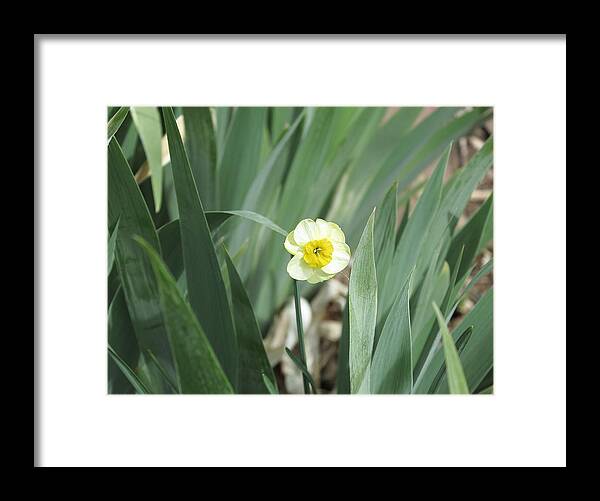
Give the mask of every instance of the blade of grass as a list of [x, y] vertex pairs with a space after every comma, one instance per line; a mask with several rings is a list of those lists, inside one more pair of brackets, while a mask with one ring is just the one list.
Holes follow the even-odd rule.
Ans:
[[[463, 318], [461, 322], [454, 330], [452, 334], [455, 339], [470, 326], [473, 326], [473, 333], [460, 356], [469, 388], [477, 388], [482, 382], [493, 366], [493, 288], [489, 288], [479, 300], [470, 312]], [[444, 377], [436, 393], [446, 393], [448, 389], [448, 380]]]
[[162, 203], [163, 181], [161, 143], [162, 135], [162, 130], [159, 111], [154, 107], [132, 107], [131, 112], [132, 118], [141, 140], [150, 170], [150, 177], [155, 208], [155, 212], [159, 213]]
[[215, 134], [210, 109], [205, 107], [184, 107], [183, 112], [186, 133], [185, 138], [185, 143], [193, 176], [201, 198], [206, 209], [217, 209], [216, 195], [217, 191], [217, 159]]
[[465, 209], [471, 197], [472, 193], [485, 176], [492, 164], [493, 156], [493, 137], [490, 137], [481, 148], [471, 159], [466, 166], [458, 171], [445, 186], [439, 208], [429, 229], [417, 268], [416, 279], [420, 278], [426, 270], [430, 256], [433, 251], [431, 247], [442, 238], [451, 232]]
[[[456, 341], [456, 348], [459, 355], [460, 356], [464, 350], [464, 349], [472, 334], [473, 330], [473, 326], [469, 326], [458, 338]], [[443, 378], [446, 374], [446, 366], [445, 364], [439, 369], [438, 373], [431, 386], [431, 393], [435, 393], [439, 387], [440, 384]], [[437, 317], [436, 320], [437, 323]]]
[[349, 364], [351, 393], [358, 393], [361, 388], [370, 388], [370, 368], [376, 323], [377, 309], [377, 280], [374, 253], [373, 235], [375, 214], [375, 209], [368, 220], [359, 243], [356, 249], [349, 285]]
[[413, 386], [412, 355], [412, 340], [409, 299], [411, 292], [411, 273], [396, 299], [385, 322], [379, 341], [376, 347], [372, 362], [370, 387], [373, 394], [410, 394]]
[[153, 247], [139, 237], [137, 242], [140, 247], [149, 257], [158, 286], [158, 291], [163, 314], [163, 319], [168, 335], [174, 358], [177, 378], [177, 386], [180, 392], [186, 394], [225, 394], [233, 392], [232, 386], [223, 371], [207, 337], [192, 310], [179, 291], [174, 279]]
[[432, 304], [437, 317], [441, 333], [444, 350], [446, 365], [446, 371], [450, 392], [453, 394], [469, 394], [469, 391], [460, 358], [452, 337], [447, 327], [446, 322], [438, 306], [433, 302]]
[[233, 320], [215, 249], [206, 217], [191, 171], [183, 143], [176, 124], [172, 108], [162, 108], [163, 116], [168, 139], [174, 181], [180, 218], [180, 227], [183, 253], [190, 305], [196, 315], [233, 387], [237, 388], [237, 344]]
[[239, 380], [238, 393], [255, 394], [265, 393], [269, 390], [264, 384], [263, 377], [266, 375], [272, 384], [276, 384], [274, 375], [266, 353], [264, 347], [260, 330], [255, 317], [251, 303], [241, 279], [230, 256], [224, 248], [231, 293], [231, 299], [239, 350], [239, 359], [238, 366]]
[[162, 366], [159, 361], [150, 349], [147, 353], [150, 359], [160, 372], [163, 377], [165, 381], [170, 387], [174, 393], [179, 393], [179, 389], [178, 389], [176, 384], [167, 372]]
[[[108, 342], [120, 355], [126, 364], [134, 368], [140, 355], [139, 348], [129, 314], [122, 287], [119, 288], [110, 304], [108, 311]], [[122, 394], [131, 393], [134, 389], [127, 378], [114, 362], [109, 356], [108, 371], [108, 393], [113, 394]]]
[[221, 211], [209, 211], [205, 212], [207, 220], [211, 230], [215, 230], [232, 216], [237, 216], [242, 218], [262, 225], [283, 236], [287, 236], [288, 232], [276, 224], [268, 218], [255, 212], [247, 210], [223, 210]]
[[125, 377], [126, 377], [133, 387], [138, 394], [148, 394], [153, 393], [141, 380], [135, 373], [123, 360], [112, 348], [109, 344], [108, 349], [109, 355], [116, 365], [122, 372]]
[[[440, 159], [434, 172], [424, 188], [424, 192], [419, 199], [415, 208], [409, 218], [393, 257], [392, 265], [389, 271], [381, 300], [381, 305], [378, 317], [379, 322], [387, 316], [391, 304], [396, 296], [394, 289], [396, 284], [405, 283], [408, 273], [414, 268], [421, 253], [421, 249], [434, 216], [439, 206], [442, 190], [443, 179], [450, 152], [449, 146]], [[417, 276], [414, 276], [415, 284], [421, 283]]]
[[266, 124], [266, 108], [238, 107], [235, 112], [232, 120], [224, 147], [223, 157], [218, 168], [218, 173], [220, 189], [220, 201], [219, 208], [229, 209], [240, 206], [258, 170], [264, 129]]
[[456, 298], [461, 287], [462, 281], [458, 284], [455, 287], [456, 294], [455, 295], [456, 301], [459, 301], [466, 297], [468, 293], [479, 281], [479, 280], [485, 276], [493, 270], [493, 259], [490, 259], [477, 273], [470, 281], [464, 289], [460, 295], [460, 297]]
[[[150, 263], [145, 253], [133, 240], [134, 235], [140, 236], [150, 243], [154, 249], [159, 250], [160, 244], [148, 209], [144, 201], [138, 185], [117, 141], [113, 137], [108, 146], [108, 226], [113, 227], [119, 219], [119, 229], [115, 249], [116, 268], [121, 281], [133, 327], [141, 350], [152, 349], [165, 368], [173, 368], [168, 340], [162, 321], [162, 314], [157, 294], [157, 287]], [[158, 392], [157, 381], [153, 380], [153, 386]], [[157, 379], [161, 376], [156, 372]]]
[[108, 122], [107, 127], [107, 140], [109, 141], [119, 129], [126, 117], [129, 111], [129, 107], [121, 107], [112, 117]]
[[109, 238], [107, 247], [108, 261], [108, 274], [111, 273], [114, 262], [116, 239], [118, 233], [119, 219], [117, 219], [115, 226], [111, 233]]
[[266, 374], [262, 374], [263, 381], [265, 385], [265, 386], [268, 390], [269, 394], [277, 395], [279, 393], [276, 386], [273, 383]]
[[452, 271], [455, 267], [462, 249], [463, 255], [462, 264], [458, 264], [457, 276], [462, 276], [466, 273], [469, 267], [477, 255], [480, 249], [485, 227], [489, 217], [492, 213], [493, 201], [493, 197], [491, 194], [484, 203], [461, 230], [454, 237], [448, 253], [447, 259]]
[[[286, 353], [301, 372], [304, 378], [310, 385], [313, 394], [317, 394], [317, 387], [312, 376], [303, 361], [295, 355], [286, 347], [285, 349]], [[305, 394], [311, 393], [310, 389], [305, 388]]]

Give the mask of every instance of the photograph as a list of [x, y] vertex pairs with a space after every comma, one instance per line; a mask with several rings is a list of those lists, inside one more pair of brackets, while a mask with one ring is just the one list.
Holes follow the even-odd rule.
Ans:
[[138, 394], [306, 395], [470, 395], [489, 400], [494, 393], [494, 199], [494, 106], [445, 106], [435, 102], [413, 107], [391, 102], [389, 106], [213, 106], [113, 103], [107, 109], [106, 131], [107, 175], [106, 281], [107, 285], [106, 342], [107, 395]]

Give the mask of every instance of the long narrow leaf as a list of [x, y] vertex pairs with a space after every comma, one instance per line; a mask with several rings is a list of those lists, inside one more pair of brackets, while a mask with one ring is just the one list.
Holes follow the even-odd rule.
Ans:
[[286, 347], [285, 349], [286, 353], [290, 358], [296, 366], [306, 377], [312, 389], [313, 394], [317, 394], [317, 387], [315, 382], [313, 378], [308, 369], [304, 363]]
[[[139, 348], [134, 329], [128, 311], [123, 289], [120, 286], [110, 304], [108, 311], [108, 343], [118, 352], [125, 363], [131, 367], [135, 367], [140, 355]], [[108, 393], [113, 394], [120, 394], [131, 393], [134, 389], [125, 374], [120, 370], [111, 357], [109, 357], [108, 372]]]
[[170, 369], [173, 367], [168, 340], [162, 321], [162, 314], [157, 292], [157, 287], [150, 263], [146, 254], [133, 239], [134, 235], [141, 236], [156, 250], [160, 249], [159, 241], [149, 212], [130, 168], [114, 136], [108, 144], [108, 226], [113, 227], [119, 219], [119, 229], [115, 249], [115, 256], [118, 272], [123, 288], [127, 305], [141, 352], [149, 349], [155, 354], [164, 366]]
[[123, 360], [112, 348], [109, 344], [108, 348], [108, 352], [111, 358], [114, 362], [131, 384], [137, 393], [142, 394], [147, 394], [152, 393], [135, 373]]
[[117, 218], [117, 222], [109, 238], [107, 247], [108, 261], [107, 265], [108, 269], [108, 274], [110, 274], [114, 263], [115, 250], [116, 244], [116, 239], [118, 232], [119, 221]]
[[263, 381], [265, 385], [265, 386], [268, 390], [269, 394], [277, 395], [279, 393], [276, 386], [273, 383], [266, 374], [262, 374]]
[[121, 107], [111, 118], [108, 122], [107, 129], [107, 138], [110, 142], [110, 140], [119, 129], [126, 117], [129, 111], [129, 107]]
[[180, 229], [190, 305], [196, 315], [233, 387], [237, 387], [237, 345], [234, 326], [223, 279], [205, 213], [191, 171], [183, 143], [176, 124], [172, 108], [162, 108], [168, 140], [174, 181], [180, 218]]
[[458, 265], [457, 276], [463, 276], [481, 248], [481, 242], [484, 237], [484, 231], [487, 222], [492, 213], [493, 201], [493, 196], [490, 196], [472, 217], [468, 222], [456, 235], [452, 240], [452, 244], [448, 252], [447, 260], [452, 270], [454, 270], [459, 254], [463, 252], [462, 264]]
[[202, 201], [206, 209], [217, 209], [216, 195], [217, 191], [217, 159], [215, 133], [209, 108], [203, 107], [184, 107], [183, 112], [186, 133], [185, 138], [186, 149], [188, 153], [191, 170]]
[[451, 394], [469, 394], [469, 391], [460, 358], [452, 337], [447, 327], [446, 322], [439, 308], [434, 301], [433, 305], [438, 321], [441, 333], [446, 363], [446, 372], [449, 386]]
[[215, 354], [202, 328], [198, 322], [190, 306], [184, 299], [177, 287], [175, 281], [158, 254], [146, 241], [136, 238], [138, 245], [148, 254], [158, 286], [164, 321], [174, 358], [176, 371], [178, 388], [181, 393], [202, 394], [214, 393], [218, 394], [233, 393], [232, 387], [221, 367]]
[[268, 218], [252, 211], [244, 210], [224, 210], [220, 211], [209, 211], [205, 212], [206, 217], [211, 230], [215, 230], [232, 216], [237, 216], [242, 218], [262, 225], [276, 233], [283, 236], [287, 236], [288, 232], [287, 232]]
[[388, 315], [373, 357], [371, 375], [371, 393], [384, 394], [409, 394], [412, 390], [413, 382], [412, 341], [409, 300], [411, 292], [411, 274], [402, 288]]
[[349, 285], [349, 364], [351, 392], [368, 391], [370, 384], [370, 365], [374, 340], [377, 311], [377, 281], [375, 264], [373, 235], [375, 212], [374, 210], [368, 221], [356, 250]]
[[231, 293], [231, 298], [238, 344], [239, 359], [238, 366], [239, 380], [238, 393], [256, 394], [268, 392], [268, 388], [264, 385], [263, 376], [267, 376], [275, 386], [275, 378], [264, 347], [261, 334], [248, 296], [242, 281], [229, 255], [225, 249], [225, 254]]
[[131, 112], [132, 118], [140, 137], [143, 146], [150, 171], [152, 190], [154, 201], [155, 211], [159, 212], [162, 204], [163, 180], [163, 176], [161, 146], [162, 131], [159, 111], [154, 107], [132, 107]]
[[218, 172], [220, 188], [220, 208], [228, 209], [240, 206], [258, 170], [261, 148], [266, 122], [266, 108], [255, 108], [239, 107], [235, 112], [228, 133]]
[[[398, 243], [393, 259], [393, 263], [388, 275], [382, 298], [380, 311], [378, 316], [380, 320], [386, 316], [395, 297], [394, 287], [405, 282], [410, 272], [415, 266], [420, 256], [422, 246], [434, 216], [439, 206], [441, 195], [443, 178], [450, 152], [449, 146], [438, 162], [437, 167], [426, 186], [402, 233], [402, 237]], [[417, 279], [414, 283], [420, 283]]]

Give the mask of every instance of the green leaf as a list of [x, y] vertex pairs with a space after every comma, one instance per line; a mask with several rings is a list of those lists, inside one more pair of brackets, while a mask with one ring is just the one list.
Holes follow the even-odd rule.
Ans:
[[374, 239], [373, 235], [375, 211], [373, 211], [366, 225], [356, 250], [349, 285], [349, 364], [351, 393], [367, 391], [370, 386], [370, 365], [374, 340], [377, 311], [377, 282], [374, 252]]
[[400, 291], [394, 303], [386, 320], [373, 357], [371, 373], [371, 393], [380, 394], [411, 394], [413, 382], [412, 341], [409, 300], [411, 292], [411, 274]]
[[[473, 332], [473, 327], [469, 326], [456, 340], [456, 349], [460, 357], [465, 347]], [[443, 378], [446, 374], [446, 365], [444, 364], [439, 370], [433, 383], [431, 386], [430, 393], [436, 393]], [[434, 311], [434, 316], [436, 316], [435, 313]], [[437, 318], [436, 323], [437, 325]]]
[[157, 292], [157, 287], [150, 263], [146, 254], [133, 239], [134, 235], [142, 236], [156, 251], [160, 249], [158, 238], [149, 212], [132, 172], [115, 138], [112, 138], [108, 146], [108, 227], [114, 227], [119, 220], [119, 229], [115, 249], [115, 258], [130, 316], [141, 352], [145, 352], [149, 349], [154, 353], [165, 367], [172, 368], [172, 362], [168, 340], [162, 321], [162, 314]]
[[237, 387], [237, 345], [235, 331], [227, 297], [225, 286], [202, 203], [198, 194], [181, 137], [178, 130], [172, 108], [162, 108], [169, 146], [174, 181], [180, 218], [180, 227], [189, 301], [193, 311], [196, 315], [233, 387]]
[[[420, 258], [420, 263], [417, 269], [417, 279], [425, 272], [433, 246], [443, 238], [449, 236], [450, 232], [458, 221], [471, 197], [472, 193], [485, 176], [487, 170], [491, 167], [493, 158], [493, 139], [491, 136], [478, 152], [474, 155], [466, 166], [457, 172], [446, 185], [438, 211], [430, 227]], [[470, 262], [464, 261], [468, 267]]]
[[[159, 228], [158, 234], [162, 251], [162, 256], [172, 274], [177, 278], [179, 283], [185, 280], [185, 276], [181, 276], [184, 270], [183, 258], [179, 220], [176, 219]], [[228, 220], [233, 216], [237, 216], [253, 222], [258, 223], [282, 236], [287, 234], [284, 230], [267, 218], [259, 214], [249, 211], [207, 211], [205, 214], [210, 230], [213, 234], [213, 238], [216, 231]], [[183, 280], [179, 280], [180, 276]]]
[[458, 267], [457, 276], [463, 276], [479, 252], [486, 224], [492, 213], [493, 201], [493, 196], [491, 195], [471, 218], [467, 223], [456, 235], [453, 239], [447, 256], [447, 260], [453, 272], [462, 249], [464, 248], [462, 262]]
[[135, 373], [124, 361], [112, 348], [109, 344], [108, 349], [109, 355], [116, 365], [122, 372], [125, 377], [126, 377], [133, 387], [138, 394], [148, 394], [152, 393]]
[[[469, 327], [473, 326], [473, 332], [461, 355], [461, 359], [465, 375], [469, 388], [477, 388], [489, 372], [493, 366], [493, 288], [489, 288], [454, 330], [452, 334], [455, 339]], [[445, 393], [448, 389], [448, 382], [445, 378], [440, 384], [437, 393]]]
[[233, 207], [239, 207], [243, 200], [259, 168], [259, 162], [264, 131], [266, 123], [266, 108], [238, 107], [235, 112], [228, 132], [223, 155], [219, 167], [220, 201], [219, 208], [229, 209]]
[[[465, 287], [457, 301], [459, 301], [466, 296], [473, 286], [475, 286], [479, 281], [479, 280], [485, 276], [493, 270], [493, 259], [490, 259], [477, 273], [469, 282], [467, 286]], [[460, 282], [455, 288], [456, 294], [458, 294], [458, 290], [461, 286]]]
[[405, 229], [408, 223], [410, 212], [410, 197], [406, 202], [403, 213], [400, 223], [396, 232], [395, 247], [397, 250], [398, 244], [402, 237]]
[[223, 210], [221, 211], [208, 211], [205, 213], [211, 230], [215, 230], [220, 226], [228, 219], [232, 216], [237, 216], [254, 222], [260, 224], [277, 233], [285, 237], [290, 233], [286, 231], [268, 218], [260, 214], [246, 210]]
[[193, 176], [201, 198], [206, 209], [217, 208], [216, 196], [217, 192], [217, 159], [215, 134], [210, 109], [205, 107], [183, 107], [183, 113], [186, 133], [185, 143]]
[[[208, 339], [189, 305], [178, 290], [174, 279], [153, 247], [139, 237], [137, 241], [141, 249], [148, 254], [158, 286], [158, 290], [165, 324], [175, 363], [178, 390], [183, 394], [225, 394], [233, 392], [231, 385], [221, 367]], [[174, 116], [170, 110], [171, 114], [174, 122]]]
[[229, 107], [216, 107], [214, 110], [214, 118], [213, 122], [215, 127], [215, 135], [217, 150], [217, 166], [220, 162], [223, 155], [225, 142], [229, 129], [233, 108]]
[[108, 275], [107, 282], [107, 303], [109, 306], [112, 302], [116, 293], [121, 286], [120, 278], [117, 270], [117, 266], [113, 266], [111, 270]]
[[162, 130], [159, 111], [154, 107], [132, 107], [131, 112], [132, 118], [140, 137], [146, 156], [150, 172], [150, 176], [155, 208], [157, 214], [160, 210], [162, 201], [163, 183], [162, 155], [161, 148]]
[[127, 160], [131, 162], [136, 152], [139, 138], [139, 135], [136, 128], [134, 124], [132, 124], [132, 120], [128, 120], [127, 129], [122, 140], [121, 145], [124, 155]]
[[395, 182], [391, 187], [384, 199], [375, 221], [374, 232], [375, 258], [378, 281], [379, 297], [383, 291], [383, 286], [387, 272], [390, 268], [395, 249], [396, 213], [397, 184]]
[[375, 173], [368, 180], [357, 187], [358, 193], [352, 193], [349, 201], [351, 224], [347, 233], [349, 242], [354, 242], [354, 236], [360, 228], [373, 206], [377, 205], [393, 181], [398, 181], [400, 192], [409, 186], [419, 173], [429, 165], [450, 145], [453, 140], [467, 133], [477, 124], [484, 120], [489, 114], [489, 110], [476, 109], [455, 117], [459, 109], [443, 107], [437, 110], [426, 118], [399, 140], [394, 150], [380, 166], [365, 166], [369, 171]]
[[444, 262], [441, 271], [437, 272], [438, 268], [436, 264], [439, 254], [435, 255], [425, 278], [422, 282], [418, 296], [414, 298], [417, 304], [415, 310], [412, 321], [413, 335], [413, 367], [419, 367], [419, 361], [423, 359], [424, 353], [428, 351], [438, 331], [436, 327], [437, 323], [435, 318], [435, 314], [430, 305], [432, 301], [439, 303], [443, 302], [450, 288], [450, 273], [448, 264]]
[[281, 138], [274, 147], [266, 161], [264, 167], [262, 167], [253, 182], [245, 197], [242, 208], [248, 210], [264, 210], [269, 204], [269, 197], [274, 192], [277, 185], [281, 180], [285, 164], [286, 163], [281, 161], [292, 137], [304, 119], [304, 113], [300, 113]]
[[[119, 287], [108, 309], [108, 342], [120, 355], [126, 364], [134, 368], [140, 355], [139, 348], [129, 314], [122, 287]], [[131, 393], [134, 389], [126, 376], [118, 367], [111, 357], [109, 357], [108, 368], [108, 393], [113, 394], [120, 394]]]
[[293, 115], [294, 109], [291, 107], [274, 107], [269, 109], [271, 115], [270, 126], [271, 136], [273, 143], [275, 140], [275, 138], [279, 137], [280, 133], [294, 121], [294, 117]]
[[449, 386], [451, 394], [469, 394], [469, 391], [460, 358], [452, 337], [447, 327], [446, 322], [442, 314], [437, 305], [433, 302], [432, 304], [437, 317], [441, 333], [447, 370], [446, 371]]
[[[304, 118], [304, 113], [300, 114], [277, 143], [266, 160], [265, 165], [261, 168], [245, 196], [241, 209], [267, 214], [269, 209], [278, 196], [278, 188], [281, 181], [286, 164], [286, 154], [289, 150], [291, 140]], [[255, 229], [246, 224], [237, 224], [233, 230], [229, 244], [233, 250], [238, 248], [245, 239], [251, 236], [254, 250], [258, 252], [261, 245], [257, 237], [261, 229]]]
[[285, 350], [287, 354], [300, 371], [305, 375], [307, 379], [311, 386], [313, 394], [317, 394], [317, 387], [312, 376], [308, 370], [308, 369], [300, 359], [300, 358], [295, 355], [286, 346]]
[[184, 271], [184, 267], [179, 220], [174, 220], [159, 228], [157, 232], [160, 243], [161, 253], [163, 259], [172, 275], [178, 279]]
[[269, 392], [265, 385], [262, 377], [266, 375], [273, 385], [276, 385], [275, 378], [264, 347], [260, 330], [256, 320], [252, 306], [242, 281], [226, 249], [224, 249], [231, 291], [232, 310], [234, 315], [234, 322], [237, 334], [239, 357], [238, 369], [239, 377], [238, 393], [247, 394], [259, 394]]
[[338, 394], [350, 394], [349, 354], [349, 302], [347, 301], [342, 314], [342, 333], [340, 339], [338, 351], [338, 364], [336, 382]]
[[405, 134], [409, 132], [415, 120], [422, 110], [422, 107], [403, 107], [394, 114], [385, 124], [381, 125], [367, 147], [361, 155], [352, 174], [358, 174], [358, 182], [362, 177], [366, 180], [369, 173], [364, 171], [364, 166], [380, 166], [398, 145], [400, 140]]
[[335, 132], [332, 126], [335, 115], [335, 108], [317, 108], [306, 137], [301, 141], [286, 179], [279, 209], [279, 216], [285, 227], [292, 227], [302, 218], [306, 201], [309, 197], [310, 191], [315, 180], [324, 166]]
[[161, 374], [166, 382], [174, 393], [180, 393], [176, 383], [172, 381], [171, 377], [166, 370], [160, 363], [160, 362], [152, 352], [152, 351], [148, 350], [148, 355], [153, 364], [154, 364]]
[[309, 194], [307, 199], [302, 199], [305, 207], [326, 215], [324, 206], [336, 188], [343, 173], [353, 161], [365, 148], [376, 131], [378, 125], [385, 111], [384, 108], [369, 107], [364, 109], [356, 108], [336, 108], [331, 127], [333, 134], [326, 160], [322, 168], [316, 173], [316, 177], [309, 186]]
[[107, 138], [110, 142], [110, 140], [119, 129], [126, 117], [129, 111], [129, 107], [121, 107], [112, 117], [108, 122], [107, 129]]
[[[396, 249], [391, 266], [385, 284], [379, 315], [379, 319], [385, 318], [393, 301], [396, 296], [394, 287], [405, 282], [410, 272], [415, 266], [420, 255], [422, 246], [440, 202], [443, 178], [450, 152], [449, 146], [439, 161], [436, 169], [427, 183], [421, 196], [406, 225]], [[416, 279], [414, 283], [420, 283]]]
[[114, 263], [114, 259], [116, 242], [116, 238], [118, 233], [119, 219], [117, 219], [115, 226], [110, 235], [108, 242], [107, 250], [108, 258], [108, 274], [110, 274]]
[[273, 383], [266, 374], [262, 374], [263, 381], [265, 385], [265, 386], [268, 390], [269, 394], [277, 395], [279, 393], [276, 386]]

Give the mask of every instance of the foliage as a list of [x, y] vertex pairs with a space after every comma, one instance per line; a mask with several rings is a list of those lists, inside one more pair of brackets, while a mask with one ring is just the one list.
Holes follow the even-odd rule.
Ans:
[[[338, 359], [338, 393], [440, 393], [488, 390], [493, 369], [492, 290], [488, 291], [454, 330], [447, 327], [467, 290], [493, 268], [491, 262], [471, 279], [475, 261], [492, 237], [492, 197], [460, 228], [458, 222], [472, 194], [492, 165], [493, 141], [490, 137], [473, 158], [450, 177], [446, 172], [452, 144], [492, 114], [489, 108], [439, 108], [419, 122], [420, 108], [402, 108], [386, 121], [384, 108], [129, 108], [112, 108], [108, 118], [108, 355], [109, 393], [277, 393], [277, 384], [261, 341], [273, 317], [292, 294], [292, 281], [285, 271], [289, 255], [282, 246], [286, 234], [302, 219], [319, 217], [340, 224], [353, 253], [347, 308]], [[398, 221], [399, 211], [414, 192], [420, 192], [417, 204]], [[438, 165], [424, 184], [414, 182], [432, 162]], [[312, 293], [319, 285], [304, 286], [303, 293]]]

